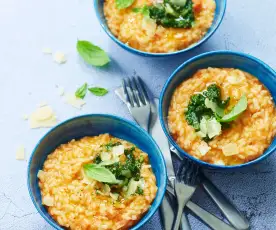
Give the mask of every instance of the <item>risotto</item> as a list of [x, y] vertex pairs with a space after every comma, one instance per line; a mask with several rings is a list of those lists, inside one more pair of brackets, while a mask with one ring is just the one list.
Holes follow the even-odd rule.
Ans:
[[[203, 161], [219, 165], [235, 165], [244, 163], [255, 159], [259, 157], [271, 143], [275, 135], [276, 129], [276, 111], [272, 96], [262, 83], [255, 77], [247, 73], [237, 69], [207, 68], [198, 71], [190, 78], [181, 83], [176, 89], [172, 97], [168, 114], [168, 123], [169, 129], [174, 139], [181, 148], [189, 154]], [[200, 113], [203, 114], [199, 119]]]
[[38, 175], [42, 198], [42, 203], [46, 206], [49, 213], [60, 225], [69, 229], [83, 229], [87, 230], [100, 229], [128, 229], [136, 223], [148, 210], [156, 195], [157, 189], [155, 176], [151, 169], [148, 155], [129, 142], [113, 137], [108, 134], [91, 137], [85, 137], [79, 140], [73, 140], [66, 144], [62, 144], [52, 153], [48, 157]]
[[[177, 1], [173, 0], [146, 0], [135, 0], [131, 6], [124, 8], [118, 8], [118, 4], [115, 4], [120, 0], [104, 0], [104, 12], [108, 26], [112, 33], [122, 42], [136, 49], [148, 52], [157, 53], [165, 53], [172, 52], [186, 48], [201, 40], [211, 26], [214, 18], [214, 14], [216, 7], [215, 0], [181, 0]], [[192, 5], [191, 12], [188, 19], [184, 18], [187, 16], [187, 7], [190, 1]], [[180, 12], [175, 12], [180, 7], [174, 4], [181, 3], [181, 2], [187, 5], [180, 8]]]

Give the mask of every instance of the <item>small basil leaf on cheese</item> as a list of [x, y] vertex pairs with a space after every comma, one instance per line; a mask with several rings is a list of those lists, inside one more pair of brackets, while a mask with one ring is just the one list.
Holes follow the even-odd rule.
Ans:
[[94, 164], [85, 164], [83, 167], [84, 172], [87, 177], [95, 180], [101, 182], [113, 184], [118, 184], [121, 182], [117, 180], [115, 176], [111, 171], [104, 167]]

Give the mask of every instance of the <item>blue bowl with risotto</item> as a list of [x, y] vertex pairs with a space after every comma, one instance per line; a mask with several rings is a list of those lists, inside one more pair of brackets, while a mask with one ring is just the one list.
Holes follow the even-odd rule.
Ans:
[[60, 124], [47, 133], [38, 143], [31, 156], [28, 167], [28, 188], [30, 196], [36, 208], [42, 217], [53, 227], [60, 230], [65, 228], [74, 229], [95, 229], [100, 226], [104, 229], [138, 229], [146, 223], [156, 212], [163, 198], [166, 187], [167, 175], [163, 156], [159, 148], [150, 135], [130, 121], [112, 115], [92, 114], [73, 118]]
[[124, 49], [133, 53], [145, 56], [160, 57], [183, 53], [192, 49], [202, 44], [212, 36], [221, 23], [225, 13], [226, 7], [226, 0], [150, 0], [146, 1], [142, 0], [94, 0], [94, 8], [99, 21], [102, 27], [111, 39]]
[[174, 71], [165, 84], [162, 91], [159, 108], [162, 127], [170, 142], [182, 156], [190, 159], [201, 165], [216, 169], [237, 168], [248, 166], [261, 161], [274, 152], [276, 147], [275, 135], [276, 131], [276, 112], [275, 108], [276, 94], [276, 75], [275, 71], [259, 59], [243, 53], [224, 51], [217, 51], [202, 54], [185, 62]]

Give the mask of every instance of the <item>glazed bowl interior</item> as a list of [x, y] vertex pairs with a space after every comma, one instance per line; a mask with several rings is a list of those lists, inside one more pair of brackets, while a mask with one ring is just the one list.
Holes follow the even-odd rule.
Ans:
[[[178, 86], [186, 79], [192, 76], [196, 73], [197, 70], [210, 67], [225, 68], [236, 68], [247, 72], [258, 78], [263, 85], [269, 90], [275, 103], [276, 101], [276, 73], [267, 65], [258, 59], [248, 55], [240, 53], [227, 51], [217, 51], [203, 54], [195, 57], [185, 62], [176, 69], [165, 84], [161, 93], [159, 110], [162, 127], [172, 145], [184, 156], [189, 158], [203, 166], [207, 166], [211, 168], [221, 169], [232, 168], [237, 168], [257, 163], [275, 151], [276, 145], [276, 140], [275, 138], [269, 147], [259, 158], [241, 165], [229, 166], [221, 166], [208, 163], [193, 157], [180, 148], [170, 134], [167, 121], [168, 111], [173, 93]], [[183, 109], [183, 115], [184, 113], [184, 107]]]
[[104, 15], [104, 0], [94, 0], [94, 8], [98, 19], [102, 27], [111, 39], [119, 45], [126, 50], [139, 55], [155, 57], [163, 57], [178, 54], [183, 53], [192, 49], [200, 45], [209, 39], [217, 29], [221, 23], [223, 19], [225, 13], [227, 0], [215, 0], [216, 4], [216, 8], [214, 18], [212, 25], [207, 32], [203, 38], [196, 43], [184, 49], [177, 51], [169, 53], [151, 53], [138, 50], [129, 46], [122, 42], [114, 36], [108, 27], [107, 22]]
[[154, 140], [142, 129], [131, 122], [115, 116], [107, 115], [94, 114], [92, 115], [87, 115], [74, 118], [66, 121], [55, 127], [44, 136], [37, 145], [33, 152], [29, 162], [28, 171], [28, 187], [31, 198], [38, 211], [46, 221], [56, 229], [64, 229], [58, 225], [48, 213], [46, 209], [42, 204], [41, 196], [38, 182], [37, 173], [42, 167], [48, 155], [53, 151], [61, 144], [66, 143], [73, 139], [79, 139], [85, 136], [93, 136], [105, 133], [108, 133], [114, 136], [131, 142], [148, 154], [152, 168], [156, 178], [158, 189], [155, 199], [147, 213], [143, 217], [132, 229], [137, 229], [147, 222], [150, 218], [157, 210], [163, 198], [166, 186], [166, 169], [163, 157], [161, 152]]

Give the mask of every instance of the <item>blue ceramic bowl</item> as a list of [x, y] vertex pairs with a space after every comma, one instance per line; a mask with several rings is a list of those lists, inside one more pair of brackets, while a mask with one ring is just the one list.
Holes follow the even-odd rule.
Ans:
[[163, 156], [159, 148], [151, 136], [142, 129], [131, 122], [115, 116], [99, 114], [93, 114], [76, 117], [60, 124], [47, 133], [39, 142], [35, 148], [31, 156], [28, 167], [27, 183], [30, 196], [36, 208], [42, 217], [55, 229], [62, 230], [63, 228], [56, 223], [48, 213], [46, 209], [42, 204], [40, 190], [38, 184], [37, 174], [40, 169], [42, 169], [43, 164], [49, 154], [61, 144], [66, 143], [73, 139], [78, 139], [87, 136], [95, 136], [104, 133], [108, 133], [116, 137], [132, 142], [149, 155], [150, 162], [154, 173], [156, 177], [158, 189], [156, 197], [149, 210], [135, 226], [131, 228], [133, 230], [138, 229], [146, 223], [153, 215], [157, 210], [163, 198], [166, 187], [167, 176], [165, 164]]
[[186, 79], [194, 74], [197, 70], [210, 67], [227, 68], [237, 68], [247, 72], [257, 77], [266, 87], [270, 92], [274, 100], [274, 104], [276, 101], [276, 72], [266, 64], [258, 59], [249, 55], [237, 52], [223, 51], [216, 51], [202, 54], [191, 59], [185, 62], [176, 69], [172, 74], [165, 84], [161, 93], [160, 99], [159, 110], [162, 127], [172, 145], [184, 156], [200, 164], [200, 165], [210, 167], [216, 169], [235, 169], [254, 164], [264, 159], [276, 150], [276, 137], [267, 150], [259, 158], [244, 164], [232, 166], [220, 166], [207, 163], [195, 158], [187, 153], [178, 146], [171, 136], [168, 127], [167, 122], [168, 110], [172, 95], [177, 86]]
[[151, 53], [138, 50], [126, 45], [126, 44], [117, 39], [112, 33], [108, 27], [104, 14], [103, 9], [104, 0], [94, 0], [94, 8], [98, 19], [102, 27], [111, 39], [127, 51], [144, 56], [157, 57], [164, 57], [173, 55], [183, 53], [192, 49], [202, 44], [210, 38], [214, 33], [217, 29], [221, 23], [225, 13], [227, 0], [215, 0], [216, 2], [216, 9], [213, 23], [209, 30], [208, 31], [202, 39], [196, 43], [182, 50], [177, 51], [169, 53]]

